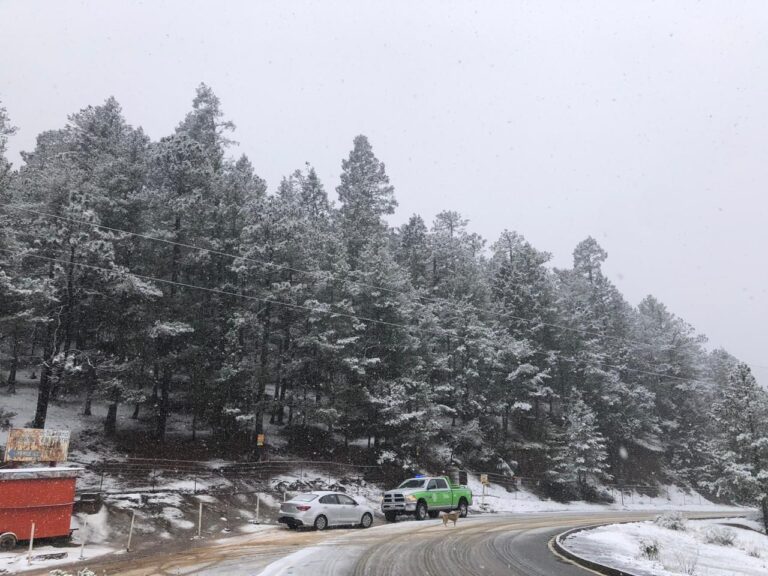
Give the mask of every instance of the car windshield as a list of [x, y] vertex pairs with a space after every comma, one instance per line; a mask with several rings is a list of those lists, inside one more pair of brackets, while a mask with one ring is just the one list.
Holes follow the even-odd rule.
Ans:
[[306, 494], [300, 494], [296, 496], [295, 496], [290, 500], [295, 501], [306, 502], [311, 501], [317, 498], [317, 494], [308, 493]]
[[403, 482], [398, 488], [419, 488], [424, 487], [425, 479], [410, 479]]

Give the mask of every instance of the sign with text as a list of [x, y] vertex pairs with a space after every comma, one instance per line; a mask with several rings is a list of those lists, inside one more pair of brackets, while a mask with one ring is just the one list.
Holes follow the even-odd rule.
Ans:
[[10, 429], [4, 458], [5, 462], [63, 462], [67, 460], [70, 437], [70, 430], [19, 429], [18, 429]]
[[481, 474], [480, 476], [480, 480], [481, 484], [485, 485], [489, 485], [488, 475], [486, 474]]
[[263, 434], [258, 434], [257, 437], [257, 446], [260, 446], [258, 447], [264, 446], [265, 442], [265, 435]]

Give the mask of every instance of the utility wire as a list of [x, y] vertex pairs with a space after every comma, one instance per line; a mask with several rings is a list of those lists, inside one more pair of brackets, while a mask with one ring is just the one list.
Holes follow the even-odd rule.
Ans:
[[[99, 228], [148, 240], [200, 251], [239, 260], [246, 261], [302, 274], [313, 275], [323, 274], [339, 279], [343, 282], [377, 290], [385, 291], [393, 294], [410, 295], [408, 292], [338, 277], [340, 274], [321, 270], [305, 270], [262, 260], [232, 254], [217, 250], [174, 241], [98, 224], [92, 222], [66, 217], [0, 202], [0, 206], [12, 209], [69, 222]], [[581, 328], [572, 327], [546, 322], [537, 322], [531, 319], [509, 314], [503, 314], [508, 318], [559, 329], [636, 345], [650, 347], [651, 343], [623, 337], [607, 335]], [[417, 294], [418, 298], [435, 303], [442, 303], [441, 299]], [[758, 364], [750, 363], [751, 367], [768, 368]], [[481, 312], [477, 307], [471, 305], [476, 312]], [[38, 236], [34, 236], [40, 239], [45, 239]]]
[[[279, 270], [286, 270], [301, 274], [314, 275], [322, 274], [331, 276], [344, 282], [376, 290], [386, 291], [393, 294], [412, 295], [408, 292], [342, 278], [336, 273], [319, 270], [312, 271], [299, 269], [271, 262], [233, 254], [198, 246], [102, 225], [87, 221], [71, 218], [0, 202], [0, 206], [16, 210], [78, 224], [82, 224], [148, 240], [195, 250], [243, 261], [251, 262], [266, 266], [271, 266]], [[650, 343], [618, 336], [607, 335], [581, 328], [567, 326], [546, 322], [533, 321], [532, 319], [504, 313], [504, 317], [534, 324], [606, 339], [649, 347], [653, 345]], [[416, 294], [418, 298], [440, 304], [444, 300]], [[482, 312], [477, 307], [471, 305], [476, 312]]]
[[[70, 262], [37, 254], [27, 253], [19, 253], [9, 250], [0, 248], [0, 252], [5, 252], [17, 256], [34, 258], [66, 265], [73, 265], [95, 270], [135, 277], [144, 280], [151, 281], [214, 293], [292, 308], [346, 318], [403, 329], [407, 331], [416, 331], [440, 337], [444, 335], [414, 326], [384, 321], [356, 315], [300, 305], [212, 288], [133, 273], [123, 270], [119, 270], [78, 262]], [[603, 367], [645, 374], [667, 379], [689, 382], [701, 382], [701, 379], [687, 378], [655, 372], [627, 367], [621, 367], [600, 362]], [[567, 358], [560, 358], [560, 360], [576, 363], [578, 360]], [[467, 337], [455, 335], [458, 340], [467, 340]]]
[[80, 262], [71, 262], [37, 254], [17, 252], [0, 248], [0, 252], [4, 252], [21, 257], [30, 257], [66, 265], [72, 265], [105, 272], [138, 278], [144, 280], [151, 281], [214, 293], [297, 309], [328, 314], [367, 322], [408, 329], [414, 329], [415, 327], [341, 312], [316, 308], [264, 298], [213, 288], [206, 287], [139, 274], [123, 270], [108, 268]]

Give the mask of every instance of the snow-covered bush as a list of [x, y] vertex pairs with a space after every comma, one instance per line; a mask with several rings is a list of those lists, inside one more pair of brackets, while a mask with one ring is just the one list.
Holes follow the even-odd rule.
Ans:
[[737, 538], [734, 531], [726, 527], [718, 526], [710, 526], [705, 532], [704, 536], [707, 543], [720, 545], [723, 546], [732, 546]]
[[656, 525], [667, 529], [679, 531], [686, 531], [686, 520], [680, 512], [667, 512], [656, 517], [654, 521]]
[[673, 560], [670, 562], [663, 562], [664, 568], [672, 572], [677, 572], [689, 576], [696, 576], [699, 560], [699, 553], [698, 548], [694, 553], [690, 554], [683, 551], [678, 551], [673, 554]]
[[642, 557], [646, 559], [654, 561], [659, 559], [660, 550], [660, 546], [657, 540], [653, 539], [648, 540], [642, 540], [640, 544], [641, 552]]

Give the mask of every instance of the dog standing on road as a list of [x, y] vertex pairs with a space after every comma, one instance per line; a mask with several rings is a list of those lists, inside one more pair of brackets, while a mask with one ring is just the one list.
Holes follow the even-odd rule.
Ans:
[[454, 526], [456, 526], [457, 521], [460, 516], [460, 511], [453, 511], [451, 512], [446, 512], [442, 514], [442, 521], [444, 526], [448, 526], [447, 525], [449, 521], [453, 521]]

